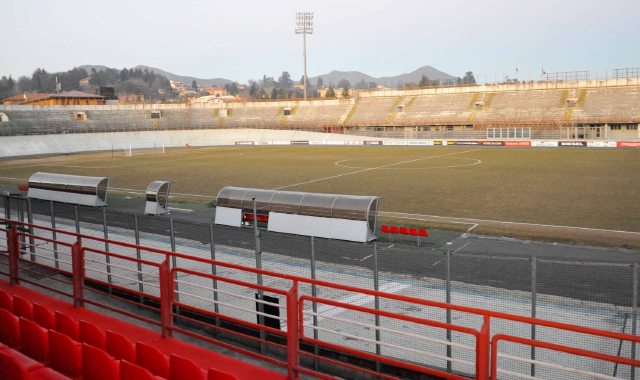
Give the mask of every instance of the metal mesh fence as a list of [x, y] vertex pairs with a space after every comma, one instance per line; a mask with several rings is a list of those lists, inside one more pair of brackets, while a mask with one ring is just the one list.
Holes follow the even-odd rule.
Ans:
[[[365, 244], [281, 234], [260, 230], [261, 255], [256, 257], [256, 240], [253, 228], [236, 228], [162, 217], [148, 216], [31, 200], [2, 196], [0, 200], [0, 215], [9, 218], [84, 234], [176, 252], [203, 259], [209, 259], [286, 274], [432, 301], [443, 302], [636, 335], [638, 264], [633, 262], [617, 262], [477, 252], [455, 252], [397, 244]], [[475, 338], [470, 335], [388, 317], [379, 317], [339, 307], [317, 304], [314, 316], [305, 317], [305, 334], [327, 342], [406, 361], [447, 369], [455, 373], [470, 374], [475, 362]], [[181, 303], [247, 322], [256, 322], [256, 288], [185, 273], [177, 273], [178, 298]], [[509, 354], [498, 358], [499, 368], [519, 375], [561, 379], [579, 378], [574, 373], [529, 362], [535, 360], [628, 379], [632, 368], [507, 342], [499, 342], [499, 352]], [[428, 321], [446, 322], [479, 330], [484, 321], [479, 316], [383, 298], [378, 300], [355, 292], [302, 284], [299, 293], [359, 306], [379, 309]], [[580, 334], [493, 318], [492, 335], [498, 332], [630, 358], [634, 357], [632, 344], [611, 339], [590, 337]], [[157, 297], [157, 266], [137, 265], [130, 261], [87, 252], [87, 277]], [[259, 284], [282, 290], [290, 289], [291, 281], [248, 272], [184, 259], [174, 259], [170, 266], [197, 271], [204, 275], [216, 274], [250, 284]], [[22, 240], [23, 258], [71, 272], [69, 248], [36, 239], [32, 242]], [[165, 255], [97, 242], [88, 242], [85, 247], [158, 263], [165, 261]], [[38, 237], [53, 239], [52, 232], [36, 228], [34, 232]], [[264, 294], [278, 300], [279, 306], [286, 307], [286, 297], [275, 294]], [[76, 242], [73, 236], [58, 234], [57, 239], [70, 244]], [[6, 244], [6, 237], [0, 235], [0, 251]], [[313, 312], [313, 303], [307, 303], [305, 311]], [[500, 378], [518, 378], [503, 372]], [[395, 345], [409, 348], [400, 351]]]

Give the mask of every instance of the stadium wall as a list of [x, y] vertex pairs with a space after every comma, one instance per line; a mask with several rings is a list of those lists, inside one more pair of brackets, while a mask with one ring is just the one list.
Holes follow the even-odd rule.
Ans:
[[78, 152], [107, 151], [113, 150], [120, 154], [129, 147], [130, 142], [154, 142], [163, 143], [165, 147], [189, 147], [210, 146], [239, 145], [238, 142], [257, 141], [287, 142], [294, 141], [351, 141], [362, 140], [362, 137], [336, 134], [282, 130], [261, 130], [237, 129], [235, 130], [196, 130], [133, 132], [73, 134], [57, 134], [34, 136], [8, 136], [0, 138], [0, 157], [9, 157], [74, 153]]

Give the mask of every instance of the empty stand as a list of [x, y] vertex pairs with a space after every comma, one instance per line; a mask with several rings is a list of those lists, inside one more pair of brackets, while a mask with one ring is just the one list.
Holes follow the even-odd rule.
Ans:
[[345, 125], [353, 126], [364, 125], [384, 125], [391, 115], [392, 113], [392, 106], [398, 101], [398, 97], [367, 97], [365, 98], [359, 98], [357, 102], [354, 106], [355, 110], [345, 122]]
[[489, 104], [477, 112], [474, 121], [482, 122], [511, 123], [516, 124], [526, 122], [539, 122], [545, 120], [549, 122], [564, 122], [565, 111], [564, 107], [559, 107], [560, 101], [563, 95], [563, 90], [535, 90], [533, 91], [497, 92]]
[[472, 93], [466, 93], [464, 94], [421, 95], [414, 98], [409, 105], [396, 115], [393, 121], [393, 125], [427, 125], [456, 124], [467, 123], [472, 111], [468, 109], [470, 104], [476, 95]]

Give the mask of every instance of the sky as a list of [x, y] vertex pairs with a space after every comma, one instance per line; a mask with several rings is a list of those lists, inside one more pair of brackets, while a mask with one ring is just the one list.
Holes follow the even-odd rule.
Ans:
[[302, 0], [292, 1], [236, 0], [232, 1], [198, 0], [170, 1], [166, 0], [104, 1], [82, 0], [0, 0], [3, 17], [0, 29], [0, 76], [29, 76], [38, 66], [51, 72], [68, 70], [81, 65], [102, 65], [118, 68], [146, 65], [177, 74], [205, 78], [224, 78], [243, 83], [266, 75], [276, 78], [286, 70], [295, 81], [303, 74], [302, 35], [295, 35], [295, 12], [314, 12], [314, 31], [307, 38], [307, 71], [310, 78], [333, 70], [362, 72], [375, 77], [399, 75], [427, 65], [455, 76], [464, 76], [465, 71], [473, 71], [479, 81], [505, 74], [514, 79], [518, 67], [518, 79], [539, 79], [542, 69], [548, 72], [591, 71], [591, 77], [610, 75], [613, 68], [640, 68], [640, 0], [535, 0], [434, 1], [424, 0]]

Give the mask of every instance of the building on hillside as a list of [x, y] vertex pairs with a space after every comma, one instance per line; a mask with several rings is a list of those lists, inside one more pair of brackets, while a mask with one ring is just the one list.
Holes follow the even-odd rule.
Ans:
[[6, 105], [18, 105], [25, 104], [25, 102], [30, 101], [44, 97], [48, 96], [50, 94], [41, 94], [27, 93], [23, 93], [25, 94], [20, 94], [3, 100], [3, 104]]
[[12, 97], [3, 101], [3, 104], [36, 105], [105, 105], [105, 97], [78, 91], [70, 91], [57, 94], [25, 94]]
[[211, 95], [217, 97], [221, 97], [229, 95], [228, 91], [225, 88], [221, 87], [208, 87], [205, 91], [209, 93]]
[[79, 81], [79, 85], [83, 87], [88, 87], [90, 83], [89, 84], [91, 77], [87, 77], [85, 78], [84, 78]]
[[184, 87], [182, 83], [180, 82], [178, 82], [170, 81], [170, 85], [172, 89], [177, 90], [178, 90]]
[[121, 93], [118, 95], [119, 103], [144, 103], [145, 101], [145, 97], [142, 93], [141, 95], [132, 94]]

